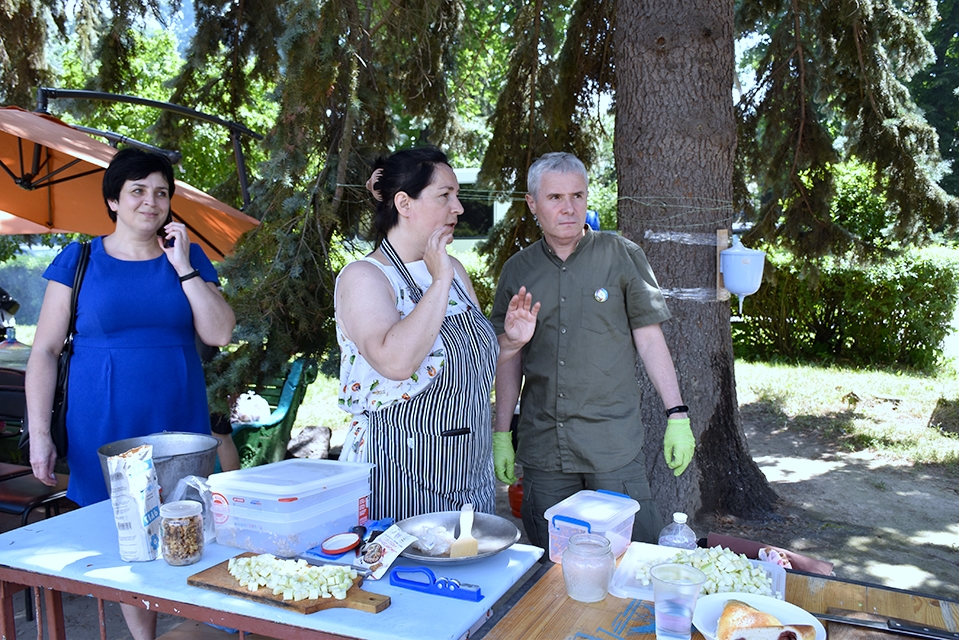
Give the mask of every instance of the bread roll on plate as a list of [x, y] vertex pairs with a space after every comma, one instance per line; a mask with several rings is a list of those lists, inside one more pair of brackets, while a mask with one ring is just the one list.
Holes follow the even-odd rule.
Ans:
[[718, 621], [716, 640], [816, 640], [816, 629], [811, 625], [783, 625], [778, 618], [738, 600], [730, 600], [725, 603], [723, 611]]

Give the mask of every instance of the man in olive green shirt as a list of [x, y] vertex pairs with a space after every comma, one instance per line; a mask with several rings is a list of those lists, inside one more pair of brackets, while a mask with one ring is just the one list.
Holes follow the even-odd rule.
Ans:
[[[633, 530], [634, 540], [656, 543], [663, 521], [649, 489], [642, 449], [644, 437], [635, 367], [637, 353], [663, 402], [669, 419], [663, 447], [667, 462], [678, 476], [690, 462], [695, 445], [672, 360], [659, 324], [672, 317], [641, 247], [617, 235], [593, 232], [586, 225], [587, 176], [584, 165], [569, 153], [550, 153], [537, 160], [529, 169], [527, 202], [545, 237], [511, 257], [502, 270], [491, 319], [499, 336], [500, 350], [496, 380], [496, 422], [494, 430], [494, 460], [498, 479], [512, 483], [514, 456], [509, 427], [522, 384], [516, 461], [522, 465], [524, 497], [522, 516], [531, 543], [547, 548], [549, 527], [544, 514], [548, 508], [582, 489], [606, 490], [629, 495], [640, 503]], [[523, 306], [537, 324], [532, 338], [525, 344], [510, 342], [503, 327], [509, 306]]]

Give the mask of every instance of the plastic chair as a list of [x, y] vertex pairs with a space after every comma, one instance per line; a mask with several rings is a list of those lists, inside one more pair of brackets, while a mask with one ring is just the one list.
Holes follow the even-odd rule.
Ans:
[[311, 359], [298, 358], [290, 365], [288, 374], [284, 377], [278, 377], [256, 386], [253, 390], [266, 399], [273, 410], [269, 418], [264, 421], [233, 423], [233, 438], [238, 451], [242, 468], [248, 468], [285, 459], [292, 427], [299, 407], [305, 395], [307, 386], [315, 380], [317, 373], [316, 363]]

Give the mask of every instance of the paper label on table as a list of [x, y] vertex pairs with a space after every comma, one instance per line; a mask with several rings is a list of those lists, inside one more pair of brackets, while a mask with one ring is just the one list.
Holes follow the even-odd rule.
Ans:
[[373, 541], [363, 545], [354, 565], [369, 569], [371, 573], [370, 578], [375, 580], [384, 576], [392, 564], [403, 550], [415, 541], [416, 537], [406, 533], [395, 524], [378, 536]]

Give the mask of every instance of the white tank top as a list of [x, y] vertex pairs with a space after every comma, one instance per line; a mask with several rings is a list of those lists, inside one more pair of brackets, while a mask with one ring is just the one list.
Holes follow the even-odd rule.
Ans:
[[[405, 402], [425, 389], [443, 369], [445, 356], [442, 338], [438, 335], [430, 352], [413, 375], [404, 380], [392, 380], [377, 372], [359, 352], [356, 345], [342, 331], [337, 321], [336, 330], [337, 340], [341, 351], [340, 384], [338, 403], [340, 408], [354, 415], [378, 410], [396, 403]], [[383, 264], [372, 258], [366, 256], [363, 260], [374, 265], [382, 271], [389, 281], [396, 297], [396, 307], [402, 317], [407, 316], [416, 306], [404, 280], [395, 267]], [[433, 281], [423, 260], [404, 264], [414, 280], [424, 292]], [[473, 301], [463, 299], [458, 287], [451, 286], [446, 317], [465, 312]], [[463, 286], [462, 281], [457, 273], [454, 278]], [[339, 288], [339, 276], [335, 284]]]

